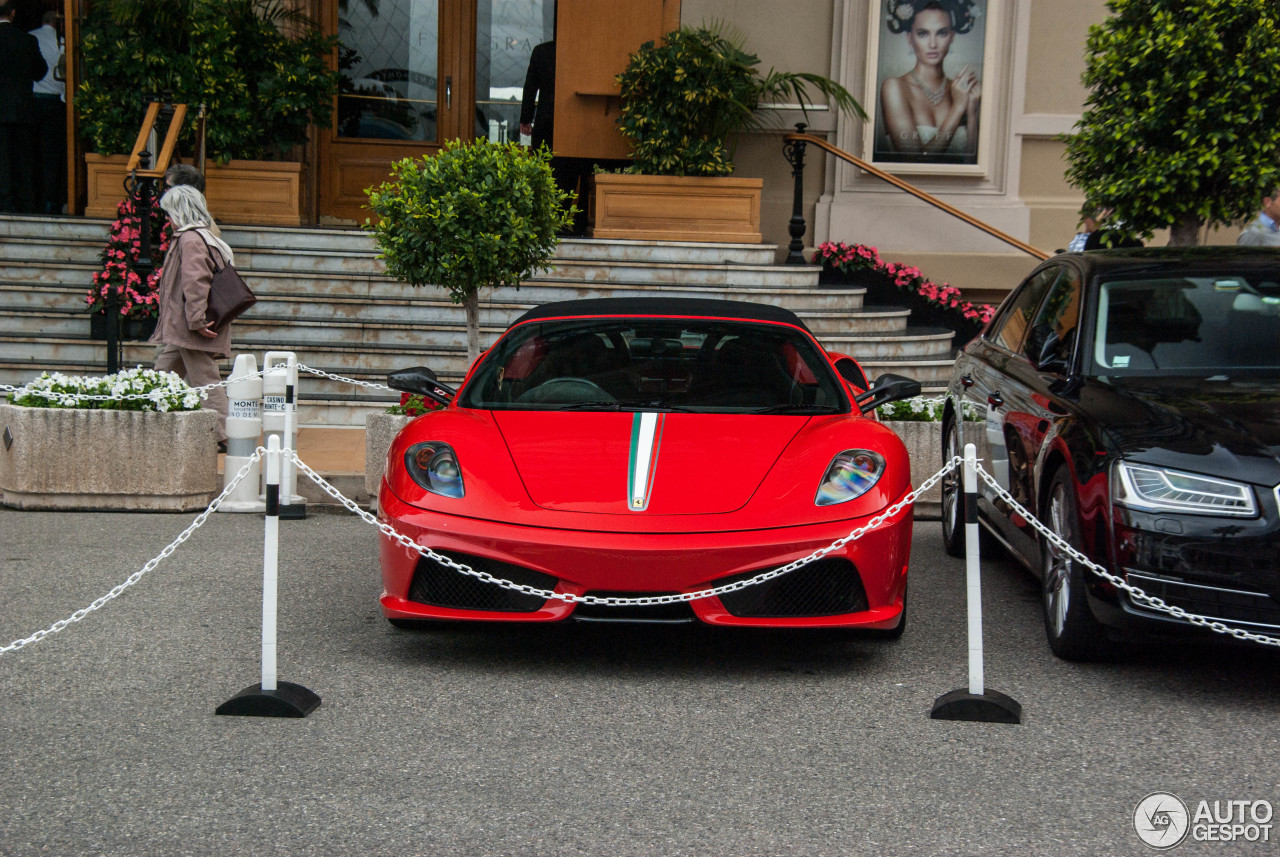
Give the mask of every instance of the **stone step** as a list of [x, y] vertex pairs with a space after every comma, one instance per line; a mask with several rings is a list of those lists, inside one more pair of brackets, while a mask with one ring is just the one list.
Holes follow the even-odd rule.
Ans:
[[74, 240], [101, 241], [107, 236], [112, 221], [100, 218], [66, 217], [9, 214], [0, 217], [0, 238], [7, 240], [14, 238], [34, 238], [49, 242]]
[[5, 237], [0, 243], [0, 268], [12, 265], [31, 266], [68, 263], [79, 264], [96, 264], [103, 249], [106, 236], [106, 232], [94, 239], [68, 239], [51, 242], [46, 239], [21, 237]]
[[852, 356], [861, 363], [881, 358], [943, 358], [951, 352], [954, 333], [950, 331], [934, 333], [903, 332], [893, 333], [825, 336], [820, 339], [829, 350]]

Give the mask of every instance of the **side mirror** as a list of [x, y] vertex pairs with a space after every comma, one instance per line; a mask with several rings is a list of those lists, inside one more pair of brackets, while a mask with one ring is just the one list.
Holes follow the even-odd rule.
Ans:
[[1066, 374], [1068, 370], [1068, 360], [1061, 356], [1062, 344], [1056, 332], [1050, 329], [1045, 332], [1034, 353], [1036, 354], [1035, 365], [1038, 371], [1048, 374]]
[[388, 375], [387, 385], [395, 390], [423, 396], [432, 400], [446, 407], [456, 394], [455, 390], [437, 380], [434, 372], [430, 368], [418, 366], [395, 371]]
[[891, 373], [885, 373], [878, 377], [870, 389], [854, 398], [862, 414], [868, 413], [887, 403], [920, 395], [922, 387], [919, 381]]

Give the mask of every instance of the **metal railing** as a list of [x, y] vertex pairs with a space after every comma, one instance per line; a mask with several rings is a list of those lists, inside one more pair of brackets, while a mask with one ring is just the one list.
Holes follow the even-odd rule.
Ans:
[[871, 175], [988, 234], [1040, 260], [1048, 259], [1051, 254], [1028, 244], [964, 212], [911, 184], [833, 145], [820, 137], [805, 132], [804, 123], [797, 123], [797, 132], [784, 135], [784, 155], [792, 166], [795, 185], [792, 216], [789, 226], [790, 241], [786, 264], [806, 264], [801, 251], [806, 227], [803, 215], [803, 181], [804, 157], [807, 146], [811, 144], [855, 166]]

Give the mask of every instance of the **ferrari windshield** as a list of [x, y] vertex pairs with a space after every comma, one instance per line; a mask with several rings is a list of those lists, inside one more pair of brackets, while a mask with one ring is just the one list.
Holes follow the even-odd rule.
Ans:
[[849, 404], [824, 354], [803, 331], [785, 325], [719, 320], [648, 318], [603, 318], [528, 322], [508, 332], [487, 354], [460, 396], [462, 407], [519, 410], [661, 410], [712, 413], [764, 413], [815, 414], [847, 412]]
[[1100, 288], [1092, 358], [1098, 375], [1229, 373], [1233, 370], [1280, 370], [1280, 284], [1261, 276], [1228, 275], [1103, 282]]

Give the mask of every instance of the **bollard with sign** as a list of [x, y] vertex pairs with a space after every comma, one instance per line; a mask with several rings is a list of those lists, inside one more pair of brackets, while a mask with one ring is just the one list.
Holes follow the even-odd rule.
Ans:
[[960, 720], [1017, 724], [1021, 722], [1021, 705], [1005, 694], [986, 688], [984, 681], [979, 537], [977, 514], [977, 469], [976, 448], [974, 444], [966, 444], [964, 451], [964, 470], [963, 481], [965, 520], [967, 615], [969, 666], [969, 686], [943, 694], [935, 701], [931, 714], [932, 719]]
[[229, 405], [226, 429], [228, 435], [226, 459], [224, 465], [224, 489], [246, 463], [252, 465], [249, 473], [223, 501], [217, 509], [222, 512], [263, 513], [264, 502], [260, 495], [260, 465], [253, 457], [261, 438], [262, 430], [261, 409], [263, 382], [257, 371], [256, 358], [251, 354], [237, 355], [227, 386]]
[[[282, 448], [296, 450], [296, 394], [298, 375], [296, 356], [293, 352], [274, 351], [265, 353], [264, 360], [262, 424], [265, 438], [278, 437]], [[306, 499], [296, 493], [296, 469], [291, 459], [286, 459], [280, 485], [280, 519], [301, 519], [306, 517]]]

